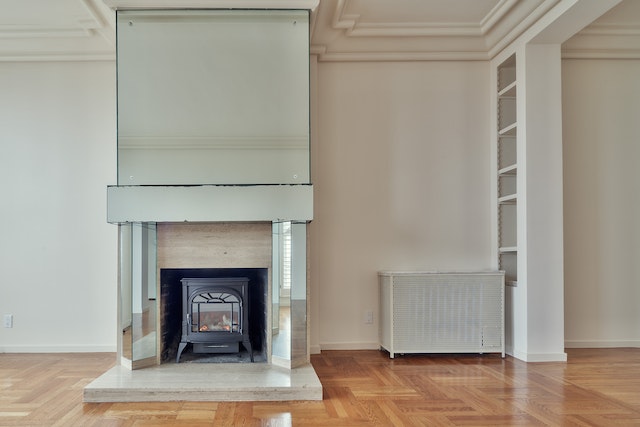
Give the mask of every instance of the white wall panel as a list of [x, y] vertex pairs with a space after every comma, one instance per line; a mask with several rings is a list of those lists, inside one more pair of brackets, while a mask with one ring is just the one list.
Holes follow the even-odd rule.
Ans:
[[[319, 328], [317, 340], [322, 348], [377, 348], [378, 315], [377, 272], [383, 270], [480, 270], [491, 267], [490, 209], [489, 106], [489, 66], [483, 62], [407, 62], [403, 63], [320, 63], [318, 71], [318, 140], [312, 143], [315, 196], [311, 243], [313, 296], [319, 298], [318, 318]], [[374, 323], [365, 325], [364, 320], [366, 311], [374, 311]]]
[[640, 60], [563, 60], [564, 213], [565, 281], [565, 338], [567, 347], [597, 347], [640, 346], [640, 236], [640, 169], [638, 165], [640, 161]]
[[14, 328], [0, 328], [0, 351], [115, 351], [116, 342], [117, 228], [106, 223], [106, 206], [105, 187], [116, 181], [115, 106], [115, 64], [111, 62], [80, 62], [48, 63], [0, 63], [0, 148], [0, 201], [0, 272], [0, 313], [14, 314]]

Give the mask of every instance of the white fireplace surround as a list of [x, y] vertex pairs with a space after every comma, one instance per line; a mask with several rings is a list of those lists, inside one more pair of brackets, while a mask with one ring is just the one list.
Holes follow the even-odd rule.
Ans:
[[[211, 183], [185, 178], [185, 182], [195, 184], [152, 182], [135, 185], [137, 177], [134, 173], [126, 180], [119, 175], [118, 185], [107, 188], [107, 221], [120, 227], [119, 259], [120, 263], [119, 292], [119, 363], [84, 389], [84, 401], [91, 402], [196, 400], [322, 400], [322, 387], [309, 361], [308, 290], [306, 224], [313, 219], [313, 188], [308, 171], [309, 154], [300, 164], [304, 173], [291, 175], [296, 182], [259, 181], [254, 184], [227, 182]], [[159, 314], [162, 310], [160, 286], [162, 268], [183, 269], [255, 268], [267, 269], [266, 322], [267, 363], [162, 363]], [[290, 258], [298, 288], [292, 287], [290, 298], [291, 314], [289, 360], [282, 359], [272, 354], [273, 311], [279, 304], [274, 302], [273, 264], [274, 223], [289, 222], [296, 225], [298, 253]], [[153, 17], [162, 9], [174, 14], [176, 9], [246, 9], [313, 10], [318, 6], [319, 0], [189, 0], [180, 2], [167, 0], [105, 0], [116, 11], [154, 10]], [[118, 122], [118, 137], [152, 135], [162, 139], [162, 129], [181, 130], [174, 117], [163, 117], [170, 110], [157, 109], [158, 115], [140, 119], [128, 115]], [[304, 16], [304, 27], [290, 20], [282, 24], [302, 35], [295, 45], [286, 45], [301, 68], [294, 68], [296, 75], [308, 76], [308, 16]], [[150, 63], [136, 59], [136, 47], [119, 63], [119, 82], [134, 76], [145, 76]], [[145, 95], [135, 84], [127, 90], [119, 89], [118, 116], [124, 111], [146, 111], [146, 108], [132, 108], [145, 103]], [[178, 88], [168, 89], [161, 83], [156, 89], [167, 93], [162, 105], [173, 106], [173, 93], [191, 94], [195, 84], [210, 85], [210, 74], [200, 83], [184, 79], [169, 80], [167, 84], [181, 84]], [[300, 122], [279, 116], [278, 122], [295, 125], [278, 130], [278, 138], [286, 138], [289, 133], [302, 129], [308, 143], [309, 114], [302, 114]], [[120, 22], [133, 38], [124, 40], [140, 40], [141, 33], [130, 32], [148, 31], [145, 22], [136, 20], [135, 12]], [[136, 360], [132, 336], [154, 337], [155, 349]], [[308, 81], [304, 92], [297, 86], [291, 86], [301, 107], [308, 108]], [[210, 58], [211, 50], [190, 50], [189, 57], [194, 59], [196, 69], [201, 66], [199, 56], [202, 51]], [[124, 337], [129, 320], [135, 325], [135, 315], [142, 319], [128, 338]], [[158, 104], [151, 90], [147, 103], [151, 112]], [[257, 91], [256, 103], [265, 104], [265, 95]], [[145, 165], [154, 164], [151, 156], [140, 156]], [[249, 170], [253, 165], [241, 163], [237, 166]], [[133, 238], [135, 228], [142, 230], [139, 237]], [[202, 112], [214, 112], [204, 103]], [[137, 300], [144, 309], [134, 311]], [[119, 168], [125, 164], [122, 158], [119, 150]], [[145, 34], [156, 34], [167, 35], [154, 30]], [[192, 38], [194, 47], [201, 38]], [[205, 122], [202, 132], [210, 132]], [[290, 67], [289, 62], [283, 62], [281, 67]], [[181, 63], [181, 70], [190, 66]]]
[[[276, 361], [277, 357], [269, 357], [268, 363], [160, 363], [161, 343], [157, 343], [158, 348], [155, 367], [153, 360], [142, 360], [141, 369], [131, 370], [132, 362], [122, 356], [123, 361], [87, 386], [84, 391], [84, 402], [155, 401], [188, 400], [199, 401], [322, 400], [322, 386], [308, 359], [308, 325], [304, 326], [302, 342], [306, 348], [303, 362], [292, 368], [283, 367], [285, 361]], [[272, 224], [268, 222], [245, 223], [239, 222], [221, 223], [158, 223], [155, 228], [157, 232], [157, 278], [162, 268], [268, 268], [269, 286], [271, 281]], [[267, 330], [271, 329], [271, 296], [270, 291], [266, 302], [267, 312]], [[267, 334], [267, 349], [271, 352], [271, 335]], [[161, 297], [155, 299], [158, 310], [162, 310]], [[122, 353], [123, 337], [120, 333], [119, 353]], [[291, 329], [301, 331], [292, 324]], [[162, 335], [158, 328], [156, 335]]]

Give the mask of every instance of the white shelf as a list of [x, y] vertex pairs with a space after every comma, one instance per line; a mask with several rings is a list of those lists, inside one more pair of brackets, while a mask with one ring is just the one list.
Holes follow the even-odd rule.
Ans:
[[514, 254], [517, 253], [517, 246], [506, 246], [504, 247], [500, 247], [499, 249], [499, 253], [503, 254], [514, 253]]
[[517, 200], [517, 194], [510, 194], [498, 198], [498, 203], [503, 204], [515, 204]]
[[498, 131], [499, 136], [516, 136], [517, 124], [518, 123], [514, 122]]
[[516, 94], [516, 82], [514, 81], [508, 85], [504, 88], [498, 92], [498, 97], [503, 98], [515, 98]]
[[516, 175], [517, 173], [517, 164], [514, 164], [507, 166], [499, 170], [498, 173], [500, 175]]

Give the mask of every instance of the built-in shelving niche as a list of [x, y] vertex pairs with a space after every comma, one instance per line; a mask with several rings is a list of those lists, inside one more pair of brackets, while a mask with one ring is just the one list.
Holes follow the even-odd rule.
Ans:
[[497, 176], [498, 211], [498, 252], [499, 268], [505, 271], [505, 279], [506, 283], [513, 286], [517, 285], [517, 261], [518, 253], [517, 230], [517, 201], [518, 197], [517, 178], [518, 169], [517, 158], [517, 97], [516, 58], [515, 54], [499, 65], [497, 72], [497, 100], [497, 140], [498, 169]]

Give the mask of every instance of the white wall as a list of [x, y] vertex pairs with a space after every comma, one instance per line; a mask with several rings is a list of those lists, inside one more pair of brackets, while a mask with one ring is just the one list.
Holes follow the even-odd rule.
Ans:
[[0, 191], [0, 314], [14, 314], [14, 328], [0, 328], [0, 351], [116, 351], [117, 227], [106, 224], [106, 186], [116, 182], [115, 105], [115, 64], [111, 62], [67, 62], [63, 63], [0, 63]]
[[[488, 63], [420, 62], [413, 63], [320, 63], [318, 71], [318, 138], [313, 142], [315, 199], [315, 218], [310, 227], [312, 290], [312, 348], [377, 348], [377, 271], [384, 269], [482, 269], [490, 267], [490, 189]], [[115, 183], [115, 65], [111, 63], [68, 63], [0, 63], [0, 198], [0, 271], [0, 314], [15, 314], [14, 329], [0, 328], [0, 351], [115, 350], [117, 227], [106, 224], [105, 186]], [[608, 61], [564, 60], [563, 69], [565, 256], [565, 336], [568, 346], [638, 344], [640, 340], [639, 194], [640, 126], [637, 113], [640, 109], [640, 61]], [[374, 311], [374, 324], [364, 324], [364, 311]]]
[[565, 337], [567, 347], [640, 346], [640, 167], [640, 60], [563, 60], [563, 116], [565, 285]]
[[[381, 270], [462, 270], [487, 269], [491, 267], [489, 121], [489, 65], [485, 62], [408, 62], [404, 63], [320, 63], [318, 71], [318, 138], [312, 145], [315, 210], [311, 230], [312, 298], [318, 298], [317, 312], [311, 312], [311, 324], [318, 322], [318, 331], [311, 336], [311, 350], [335, 348], [377, 348], [378, 314], [377, 272]], [[374, 311], [374, 324], [364, 324], [365, 311]]]

